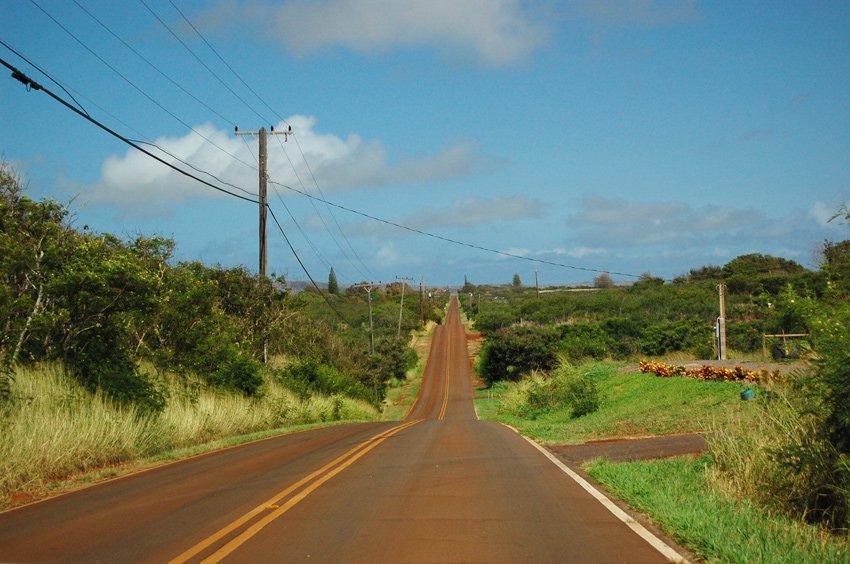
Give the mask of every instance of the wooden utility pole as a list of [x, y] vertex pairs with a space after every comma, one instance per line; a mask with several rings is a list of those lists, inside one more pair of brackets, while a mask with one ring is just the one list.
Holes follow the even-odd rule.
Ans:
[[292, 133], [291, 125], [286, 131], [275, 131], [273, 126], [268, 133], [265, 128], [261, 128], [257, 131], [240, 132], [236, 126], [234, 129], [234, 135], [258, 135], [259, 141], [259, 153], [258, 157], [259, 173], [259, 275], [263, 277], [267, 276], [267, 210], [268, 206], [267, 201], [267, 144], [266, 135], [284, 135], [286, 141]]
[[725, 285], [719, 284], [718, 286], [720, 315], [717, 320], [718, 346], [718, 356], [719, 360], [727, 360], [726, 339], [726, 323], [725, 312], [726, 308], [725, 301]]
[[540, 296], [540, 292], [539, 279], [538, 271], [536, 269], [535, 274], [536, 295], [536, 297], [539, 301]]
[[424, 318], [424, 275], [420, 275], [420, 284], [419, 282], [420, 290], [420, 327], [424, 327], [425, 323]]
[[370, 354], [374, 355], [374, 336], [373, 327], [372, 304], [371, 293], [374, 289], [374, 285], [370, 283], [366, 283], [362, 284], [356, 284], [349, 287], [352, 288], [363, 288], [366, 290], [368, 297], [369, 324], [370, 338]]
[[402, 284], [401, 297], [400, 310], [398, 324], [397, 338], [400, 338], [400, 334], [402, 321], [403, 310], [404, 294], [406, 282], [413, 279], [409, 277], [400, 277], [396, 276], [396, 279], [401, 280]]

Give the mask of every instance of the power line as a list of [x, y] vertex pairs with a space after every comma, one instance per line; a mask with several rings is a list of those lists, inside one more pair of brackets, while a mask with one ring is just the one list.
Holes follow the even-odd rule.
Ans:
[[262, 120], [260, 121], [266, 121], [265, 117], [261, 115], [237, 93], [222, 79], [173, 31], [170, 26], [163, 21], [150, 7], [145, 0], [138, 0], [180, 44], [215, 78], [232, 94], [250, 110]]
[[[29, 91], [34, 90], [43, 92], [61, 104], [112, 136], [183, 175], [214, 189], [244, 201], [259, 204], [259, 201], [238, 194], [214, 185], [162, 159], [146, 150], [138, 144], [113, 130], [96, 119], [88, 115], [40, 84], [34, 81], [21, 71], [0, 57], [0, 63], [12, 72], [12, 77], [22, 83]], [[345, 323], [352, 325], [332, 304], [327, 296], [317, 285], [286, 235], [273, 210], [269, 207], [269, 212], [297, 261], [316, 289], [323, 298], [330, 309]]]
[[[347, 262], [365, 278], [371, 277], [357, 267], [340, 244], [327, 224], [327, 223], [315, 204], [314, 200], [308, 200], [311, 204], [311, 206], [316, 213], [325, 229], [340, 251], [343, 255]], [[295, 176], [302, 188], [306, 190], [299, 174], [295, 166], [288, 154], [279, 138], [277, 140], [292, 169]]]
[[62, 84], [43, 69], [4, 41], [0, 38], [0, 43], [10, 51], [29, 64], [40, 72], [65, 92], [77, 105], [85, 115], [89, 115], [85, 108], [77, 100]]
[[272, 188], [273, 191], [290, 218], [309, 246], [326, 268], [330, 269], [332, 264], [330, 264], [308, 236], [297, 220], [294, 215], [281, 196], [278, 190], [273, 185]]
[[[110, 116], [111, 118], [138, 135], [144, 137], [144, 134], [134, 127], [128, 124], [120, 118], [84, 94], [79, 92], [71, 86], [66, 87], [59, 81], [41, 67], [8, 44], [5, 40], [0, 39], [0, 43], [23, 60], [35, 68], [58, 86], [72, 98], [85, 115], [90, 116], [89, 112], [84, 108], [69, 90], [75, 91], [77, 95], [84, 99], [102, 112]], [[224, 180], [217, 176], [207, 171], [201, 169], [172, 153], [156, 143], [147, 140], [129, 139], [133, 142], [154, 147], [163, 153], [191, 168], [197, 172], [208, 176], [221, 184], [229, 186], [250, 196], [256, 197], [257, 195], [239, 186]]]
[[132, 147], [183, 175], [193, 179], [213, 189], [245, 201], [258, 204], [257, 200], [241, 195], [210, 183], [168, 162], [145, 149], [135, 142], [115, 131], [71, 104], [45, 87], [34, 81], [21, 71], [0, 57], [0, 63], [12, 72], [12, 77], [26, 86], [28, 90], [40, 90], [75, 113], [106, 132]]
[[333, 305], [328, 297], [317, 284], [298, 255], [278, 220], [273, 210], [269, 207], [269, 212], [274, 222], [302, 269], [309, 279], [313, 286], [324, 300], [327, 305], [342, 321], [351, 326], [353, 326]]
[[252, 168], [250, 164], [246, 163], [239, 158], [218, 145], [208, 138], [161, 104], [98, 54], [66, 27], [42, 7], [34, 0], [29, 1], [40, 10], [67, 34], [85, 49], [142, 95], [185, 127], [218, 149], [249, 168]]
[[235, 122], [223, 115], [193, 94], [173, 79], [123, 39], [87, 9], [77, 0], [73, 0], [76, 5], [88, 15], [106, 31], [119, 41], [150, 67], [168, 81], [194, 100], [226, 122], [234, 126]]
[[293, 187], [276, 182], [270, 181], [271, 183], [342, 210], [371, 220], [442, 241], [461, 246], [516, 259], [568, 269], [597, 273], [605, 273], [640, 279], [640, 275], [607, 270], [576, 266], [520, 255], [486, 247], [446, 237], [377, 217], [318, 197]]
[[[241, 83], [270, 111], [282, 122], [291, 127], [287, 120], [272, 107], [241, 76], [224, 58], [218, 51], [205, 37], [173, 1], [169, 0], [169, 2], [196, 34]], [[328, 211], [351, 252], [363, 268], [363, 271], [353, 263], [346, 252], [339, 243], [328, 227], [321, 213], [313, 206], [329, 234], [348, 262], [362, 275], [368, 277], [366, 273], [373, 274], [361, 258], [342, 229], [329, 206]], [[324, 198], [323, 193], [306, 158], [297, 136], [293, 135], [299, 151], [311, 177], [320, 195]], [[300, 185], [306, 190], [305, 186], [297, 172], [296, 168], [287, 154], [287, 158], [290, 162]], [[206, 68], [212, 72], [203, 62], [198, 59]], [[255, 109], [251, 108], [255, 114], [259, 115]], [[247, 105], [246, 101], [239, 99]], [[286, 152], [281, 143], [281, 148]]]

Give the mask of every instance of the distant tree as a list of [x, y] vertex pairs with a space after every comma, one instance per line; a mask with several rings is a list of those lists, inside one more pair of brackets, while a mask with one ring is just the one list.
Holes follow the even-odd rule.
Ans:
[[713, 265], [706, 265], [699, 268], [692, 269], [682, 277], [676, 279], [677, 282], [687, 281], [708, 280], [721, 280], [723, 277], [723, 270], [721, 267]]
[[522, 286], [522, 282], [519, 274], [515, 273], [512, 280], [512, 286], [517, 289], [521, 288]]
[[339, 295], [339, 287], [337, 279], [335, 272], [333, 268], [331, 268], [329, 273], [328, 280], [328, 293], [334, 295]]
[[614, 283], [611, 277], [607, 272], [603, 272], [594, 279], [594, 287], [601, 289], [614, 288]]
[[662, 278], [654, 276], [651, 272], [646, 272], [641, 275], [639, 279], [635, 284], [636, 287], [659, 286], [663, 285], [664, 281]]
[[722, 270], [726, 277], [738, 276], [783, 275], [797, 275], [803, 273], [806, 269], [801, 265], [795, 261], [769, 255], [764, 255], [757, 253], [742, 255], [737, 257], [725, 265]]

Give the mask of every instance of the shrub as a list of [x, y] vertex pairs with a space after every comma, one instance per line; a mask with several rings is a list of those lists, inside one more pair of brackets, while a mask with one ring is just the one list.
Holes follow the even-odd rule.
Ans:
[[143, 411], [161, 411], [165, 405], [165, 399], [162, 393], [144, 376], [139, 373], [117, 331], [111, 327], [97, 327], [86, 333], [78, 341], [70, 359], [71, 372], [84, 387], [93, 393], [99, 390], [112, 399], [126, 406], [134, 404]]
[[571, 417], [576, 418], [596, 411], [600, 406], [600, 395], [598, 387], [589, 376], [569, 367], [562, 367], [549, 378], [536, 374], [526, 377], [516, 385], [516, 390], [508, 400], [503, 402], [504, 410], [528, 419], [534, 419], [552, 411], [569, 409]]
[[560, 326], [562, 337], [558, 345], [559, 352], [571, 361], [579, 361], [586, 358], [599, 359], [605, 358], [609, 353], [606, 333], [597, 323], [586, 323]]
[[217, 355], [218, 359], [217, 368], [206, 378], [213, 386], [240, 392], [247, 396], [253, 396], [257, 394], [263, 382], [260, 363], [231, 347], [223, 348]]
[[523, 374], [527, 374], [535, 370], [550, 370], [557, 365], [556, 343], [558, 338], [558, 332], [554, 328], [542, 326], [518, 326], [500, 330], [487, 339], [481, 351], [480, 370], [483, 377], [489, 383], [501, 380], [518, 381]]

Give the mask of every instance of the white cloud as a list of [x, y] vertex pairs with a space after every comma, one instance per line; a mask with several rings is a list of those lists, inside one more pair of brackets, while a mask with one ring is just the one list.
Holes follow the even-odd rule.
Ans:
[[540, 255], [553, 254], [561, 256], [566, 256], [580, 259], [588, 256], [603, 255], [607, 253], [607, 250], [602, 248], [596, 248], [584, 246], [580, 246], [569, 249], [563, 248], [556, 248], [549, 251], [542, 251], [536, 254]]
[[407, 219], [404, 223], [409, 226], [424, 229], [431, 229], [439, 227], [449, 227], [466, 226], [496, 221], [503, 221], [540, 218], [543, 214], [541, 202], [520, 195], [489, 199], [473, 198], [455, 202], [450, 207], [434, 211], [426, 211]]
[[[424, 182], [464, 175], [482, 166], [486, 160], [477, 154], [475, 145], [466, 143], [448, 147], [430, 155], [409, 157], [391, 163], [386, 149], [379, 140], [366, 141], [353, 133], [344, 139], [335, 135], [319, 133], [314, 128], [316, 119], [305, 116], [293, 116], [286, 121], [292, 125], [305, 158], [293, 141], [283, 142], [280, 136], [268, 137], [268, 173], [270, 180], [298, 188], [302, 182], [312, 188], [312, 174], [326, 193], [359, 187], [374, 187], [393, 183]], [[103, 163], [99, 182], [84, 190], [84, 196], [89, 202], [133, 206], [148, 207], [224, 195], [182, 175], [132, 148], [123, 155], [113, 155]], [[165, 160], [225, 189], [245, 195], [225, 182], [251, 193], [257, 192], [256, 140], [219, 130], [207, 123], [183, 136], [158, 138], [154, 143], [172, 155], [145, 147]], [[185, 161], [221, 180], [188, 169], [180, 160]], [[283, 122], [277, 125], [277, 131], [286, 126]]]
[[290, 0], [279, 6], [254, 2], [248, 3], [225, 2], [198, 17], [206, 27], [222, 27], [240, 20], [259, 26], [269, 38], [284, 45], [290, 51], [304, 55], [334, 47], [341, 47], [361, 53], [383, 52], [399, 47], [426, 47], [435, 48], [447, 55], [455, 55], [490, 66], [501, 66], [515, 64], [524, 60], [547, 40], [548, 31], [542, 23], [533, 20], [526, 4], [517, 0], [437, 0], [410, 2], [391, 0]]

